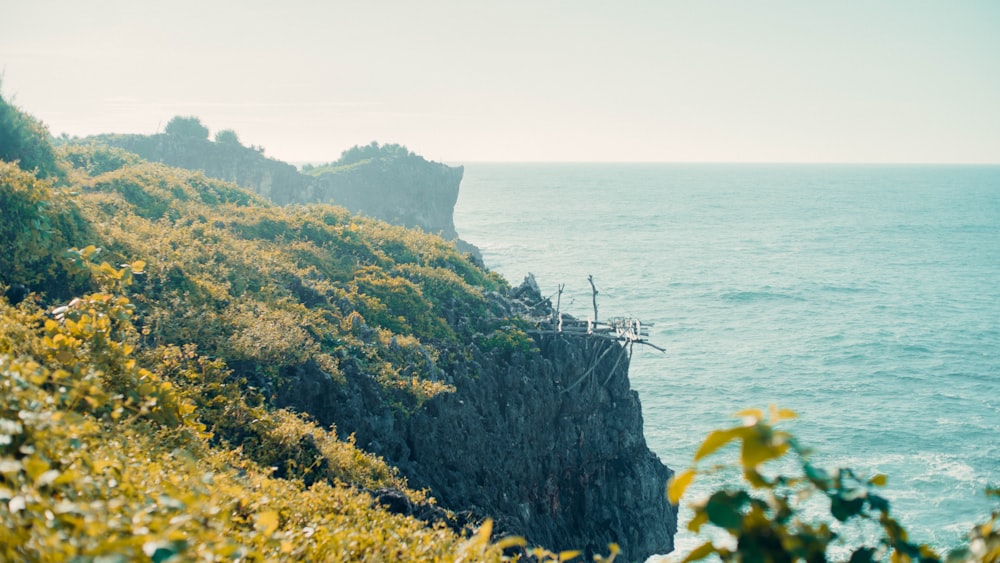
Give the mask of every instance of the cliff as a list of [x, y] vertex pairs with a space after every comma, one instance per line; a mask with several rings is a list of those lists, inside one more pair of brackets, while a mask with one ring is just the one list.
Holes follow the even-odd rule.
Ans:
[[453, 220], [454, 207], [457, 201], [464, 168], [429, 162], [419, 157], [411, 157], [375, 159], [321, 173], [315, 176], [312, 192], [304, 199], [338, 204], [388, 222], [437, 234], [448, 240], [458, 239]]
[[215, 143], [208, 140], [167, 134], [143, 135], [133, 134], [123, 135], [111, 134], [92, 137], [83, 140], [120, 148], [138, 155], [145, 160], [162, 163], [174, 167], [201, 171], [208, 177], [235, 183], [279, 204], [306, 203], [298, 199], [297, 194], [308, 193], [309, 178], [299, 173], [295, 167], [284, 162], [265, 157], [261, 152], [241, 145]]
[[[63, 402], [51, 420], [76, 420], [57, 436], [40, 427], [8, 444], [5, 455], [24, 444], [51, 449], [53, 460], [68, 459], [58, 491], [25, 469], [16, 477], [33, 499], [94, 498], [115, 502], [80, 502], [89, 522], [126, 523], [139, 550], [162, 540], [172, 553], [191, 554], [192, 548], [258, 554], [260, 559], [339, 560], [434, 559], [499, 560], [499, 548], [470, 557], [462, 524], [496, 518], [496, 533], [524, 535], [534, 546], [607, 553], [607, 544], [616, 541], [629, 561], [671, 550], [677, 518], [664, 493], [670, 472], [645, 446], [639, 401], [628, 382], [628, 355], [617, 344], [581, 336], [535, 334], [526, 318], [552, 312], [532, 284], [515, 288], [435, 235], [396, 227], [328, 205], [277, 206], [234, 185], [191, 171], [143, 161], [120, 149], [88, 144], [62, 147], [57, 165], [67, 170], [65, 186], [52, 184], [10, 163], [0, 163], [1, 230], [10, 243], [0, 255], [0, 372], [11, 382], [30, 365], [8, 367], [4, 358], [29, 358], [49, 371], [25, 384], [24, 406]], [[58, 528], [70, 537], [54, 538], [44, 503], [18, 513], [20, 520], [0, 529], [30, 529], [32, 535], [16, 545], [66, 545], [74, 553], [106, 553], [119, 548], [100, 541], [115, 534], [80, 534], [77, 526]], [[152, 138], [142, 141], [195, 165], [198, 143]], [[133, 511], [157, 520], [146, 538], [132, 530]], [[190, 522], [182, 541], [155, 534], [177, 521]], [[236, 148], [231, 159], [247, 158], [282, 175], [281, 163], [269, 164]], [[438, 505], [457, 514], [449, 517], [412, 487], [425, 488]], [[213, 518], [185, 517], [199, 507], [211, 508]], [[397, 530], [405, 530], [390, 551], [379, 552]], [[350, 165], [369, 166], [380, 159], [365, 156]], [[123, 467], [115, 481], [102, 467]], [[96, 460], [71, 461], [81, 451]], [[234, 174], [252, 174], [204, 161]], [[423, 525], [444, 520], [450, 529]], [[124, 477], [143, 477], [119, 488]]]
[[302, 174], [294, 166], [265, 156], [258, 150], [235, 144], [212, 142], [207, 139], [168, 134], [151, 135], [103, 135], [86, 139], [132, 152], [147, 160], [164, 163], [170, 166], [201, 171], [210, 177], [235, 183], [280, 204], [332, 203], [367, 216], [401, 226], [420, 229], [459, 243], [459, 248], [478, 257], [478, 249], [459, 238], [452, 220], [464, 169], [429, 161], [411, 153], [380, 155], [343, 166], [329, 166], [310, 174]]
[[[318, 370], [298, 368], [286, 372], [277, 403], [312, 414], [323, 424], [334, 424], [342, 435], [354, 434], [361, 448], [375, 452], [400, 469], [412, 485], [429, 488], [444, 508], [495, 518], [501, 531], [525, 536], [531, 544], [557, 549], [584, 549], [588, 560], [594, 553], [607, 553], [608, 543], [619, 543], [625, 561], [642, 560], [653, 554], [672, 552], [677, 520], [675, 508], [669, 505], [663, 491], [672, 472], [646, 447], [639, 398], [628, 382], [628, 351], [614, 342], [582, 336], [536, 334], [533, 338], [534, 349], [503, 352], [474, 350], [469, 360], [439, 363], [456, 392], [436, 396], [409, 415], [392, 410], [377, 386], [359, 370], [347, 371], [347, 385], [338, 385]], [[493, 296], [513, 312], [526, 310], [529, 304], [544, 301], [525, 284], [512, 292], [512, 297]]]

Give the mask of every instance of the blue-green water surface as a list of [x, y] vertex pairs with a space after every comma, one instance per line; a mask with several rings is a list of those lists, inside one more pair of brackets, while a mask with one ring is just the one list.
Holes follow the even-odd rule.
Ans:
[[[652, 324], [651, 340], [669, 350], [664, 354], [643, 347], [634, 356], [630, 378], [642, 401], [647, 442], [666, 464], [677, 470], [687, 467], [698, 444], [711, 429], [732, 423], [731, 415], [740, 409], [776, 404], [801, 414], [791, 429], [813, 448], [822, 464], [890, 476], [886, 495], [913, 538], [945, 549], [959, 543], [971, 524], [986, 519], [991, 507], [982, 490], [1000, 484], [1000, 166], [577, 164], [469, 164], [455, 214], [460, 236], [482, 248], [485, 262], [516, 285], [530, 271], [548, 296], [564, 283], [563, 310], [584, 318], [592, 314], [588, 274], [596, 278], [601, 316], [633, 315]], [[699, 544], [681, 522], [680, 551]], [[700, 481], [688, 493], [696, 497], [721, 483]]]

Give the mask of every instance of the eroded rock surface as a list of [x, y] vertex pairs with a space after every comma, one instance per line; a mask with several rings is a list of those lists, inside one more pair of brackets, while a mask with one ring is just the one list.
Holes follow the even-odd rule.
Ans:
[[[348, 370], [346, 385], [339, 385], [317, 370], [301, 368], [288, 375], [287, 383], [279, 392], [279, 403], [311, 413], [323, 424], [335, 423], [340, 435], [355, 434], [358, 445], [380, 455], [402, 471], [415, 488], [428, 487], [444, 508], [493, 517], [503, 532], [523, 535], [533, 544], [555, 549], [584, 549], [590, 553], [607, 553], [607, 543], [619, 543], [625, 561], [642, 560], [653, 554], [672, 551], [677, 513], [665, 497], [665, 484], [672, 473], [646, 446], [639, 400], [628, 381], [628, 351], [615, 342], [583, 336], [535, 334], [536, 352], [499, 354], [471, 350], [471, 359], [439, 365], [457, 391], [433, 397], [409, 416], [388, 407], [378, 385], [366, 375]], [[523, 309], [531, 298], [509, 303], [511, 310]]]

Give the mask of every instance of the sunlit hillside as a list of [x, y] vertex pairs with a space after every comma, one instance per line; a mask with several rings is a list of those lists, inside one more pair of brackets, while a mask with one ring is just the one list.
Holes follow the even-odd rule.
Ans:
[[[0, 301], [0, 440], [1, 560], [62, 560], [113, 554], [123, 560], [168, 558], [274, 560], [498, 559], [500, 550], [489, 542], [489, 531], [469, 537], [478, 524], [465, 529], [422, 492], [411, 490], [395, 469], [298, 413], [272, 408], [268, 393], [284, 368], [314, 361], [335, 379], [348, 362], [371, 374], [399, 409], [413, 408], [429, 396], [450, 390], [433, 361], [445, 343], [506, 341], [491, 334], [516, 334], [502, 318], [491, 321], [485, 292], [507, 289], [500, 278], [477, 267], [439, 238], [351, 216], [343, 209], [329, 206], [278, 208], [231, 184], [210, 180], [200, 174], [144, 162], [124, 151], [93, 146], [52, 149], [39, 123], [3, 101], [0, 179], [1, 288], [7, 297]], [[438, 518], [436, 523], [389, 513], [372, 497], [380, 490], [397, 490]]]

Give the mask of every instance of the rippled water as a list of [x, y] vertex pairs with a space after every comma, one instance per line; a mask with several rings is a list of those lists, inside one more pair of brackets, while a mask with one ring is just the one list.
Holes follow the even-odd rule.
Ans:
[[[641, 349], [633, 360], [631, 379], [643, 402], [646, 438], [651, 448], [671, 467], [683, 470], [708, 430], [730, 423], [732, 412], [774, 403], [801, 413], [792, 429], [828, 464], [889, 474], [888, 496], [913, 538], [945, 548], [957, 544], [970, 525], [990, 513], [983, 488], [1000, 485], [1000, 167], [924, 166], [769, 165], [468, 164], [455, 216], [459, 234], [482, 249], [485, 262], [515, 284], [531, 271], [546, 295], [564, 282], [563, 309], [583, 317], [591, 314], [589, 273], [596, 279], [601, 317], [630, 314], [653, 323], [651, 339], [669, 352]], [[699, 541], [684, 531], [677, 539], [682, 552]], [[697, 496], [719, 483], [700, 482], [688, 493]]]

